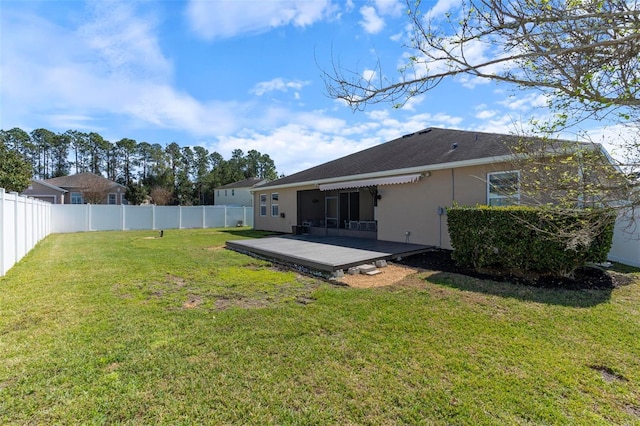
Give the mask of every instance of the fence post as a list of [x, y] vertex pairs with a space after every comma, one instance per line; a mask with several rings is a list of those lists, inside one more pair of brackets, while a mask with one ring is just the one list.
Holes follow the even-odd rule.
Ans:
[[206, 209], [204, 205], [202, 207], [202, 227], [203, 229], [206, 228]]
[[13, 223], [14, 229], [14, 246], [13, 250], [14, 254], [14, 261], [16, 264], [19, 255], [18, 248], [19, 233], [18, 220], [18, 198], [16, 192], [12, 192], [14, 199], [14, 225]]
[[[5, 197], [5, 192], [4, 188], [0, 188], [0, 236], [6, 235], [6, 229], [4, 215], [4, 210], [6, 206]], [[4, 276], [6, 272], [4, 265], [4, 238], [0, 238], [0, 276]]]
[[156, 230], [155, 212], [155, 204], [153, 204], [152, 207], [152, 230]]
[[182, 206], [179, 205], [179, 218], [178, 229], [182, 229]]
[[121, 222], [121, 229], [123, 232], [126, 228], [125, 227], [125, 218], [126, 214], [125, 209], [125, 205], [123, 204], [121, 204], [121, 210], [120, 214]]
[[245, 206], [243, 206], [243, 226], [247, 226], [247, 214], [246, 216], [247, 207]]
[[228, 213], [227, 209], [227, 205], [224, 205], [224, 228], [227, 228], [228, 224], [227, 226], [227, 213]]

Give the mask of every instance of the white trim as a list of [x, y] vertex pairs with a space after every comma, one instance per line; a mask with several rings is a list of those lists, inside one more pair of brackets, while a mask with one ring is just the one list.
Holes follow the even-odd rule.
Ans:
[[[520, 186], [521, 174], [519, 170], [506, 170], [504, 171], [488, 172], [486, 182], [486, 204], [490, 206], [491, 205], [490, 201], [493, 199], [515, 199], [517, 205], [520, 203]], [[515, 195], [499, 196], [501, 195], [490, 197], [490, 187], [491, 183], [489, 178], [494, 175], [506, 174], [508, 173], [516, 173], [518, 181], [517, 184], [517, 191]]]
[[[259, 216], [262, 217], [267, 217], [267, 204], [268, 206], [267, 199], [267, 193], [264, 193], [259, 195]], [[264, 204], [265, 210], [263, 215], [262, 211], [263, 204], [262, 202], [262, 198], [264, 195]]]
[[54, 190], [59, 191], [63, 193], [70, 192], [67, 190], [62, 188], [46, 182], [41, 180], [32, 180], [33, 183], [36, 183]]
[[322, 191], [342, 189], [357, 188], [382, 185], [399, 184], [413, 183], [418, 181], [422, 176], [422, 174], [414, 174], [410, 175], [395, 176], [382, 178], [380, 178], [348, 181], [336, 183], [324, 184], [319, 185], [319, 189]]
[[[26, 194], [21, 196], [36, 199], [38, 199], [42, 201], [50, 202], [52, 204], [56, 204], [57, 197], [62, 194], [55, 195], [47, 194]], [[54, 200], [52, 201], [48, 201], [41, 199], [43, 198], [51, 198]]]
[[[117, 193], [108, 193], [107, 198], [107, 204], [110, 205], [116, 205], [118, 204]], [[111, 203], [110, 200], [111, 195], [115, 196], [114, 197], [114, 203]]]
[[374, 172], [347, 176], [343, 176], [317, 180], [270, 186], [262, 186], [259, 188], [251, 189], [250, 192], [289, 188], [303, 186], [318, 186], [322, 184], [336, 183], [348, 180], [360, 180], [418, 173], [447, 169], [482, 165], [512, 161], [518, 157], [510, 154], [501, 156], [481, 158], [481, 159], [468, 160], [408, 168]]
[[[277, 192], [273, 192], [269, 195], [271, 195], [270, 199], [271, 215], [273, 217], [278, 217], [279, 215], [279, 193]], [[274, 213], [274, 207], [276, 207], [277, 211], [275, 215]], [[275, 200], [275, 204], [274, 201], [274, 195], [276, 196]]]

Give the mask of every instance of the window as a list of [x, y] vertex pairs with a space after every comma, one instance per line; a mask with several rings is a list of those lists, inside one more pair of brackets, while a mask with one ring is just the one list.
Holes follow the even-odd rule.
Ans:
[[219, 198], [220, 194], [220, 190], [217, 190], [217, 195]]
[[278, 199], [279, 198], [278, 193], [272, 193], [271, 196], [271, 215], [274, 216], [279, 216]]
[[260, 194], [260, 216], [266, 216], [267, 214], [267, 195], [265, 194]]
[[231, 195], [234, 196], [235, 196], [235, 191], [233, 188], [231, 191]]
[[113, 205], [117, 204], [116, 194], [114, 193], [109, 193], [108, 196], [108, 204]]
[[224, 192], [225, 197], [228, 195], [227, 192], [226, 188], [225, 190], [225, 194]]
[[82, 197], [81, 193], [77, 192], [71, 192], [71, 204], [84, 204], [84, 201]]
[[508, 171], [504, 172], [489, 173], [487, 176], [487, 204], [491, 206], [501, 206], [519, 204], [520, 195], [519, 192], [519, 181], [520, 175], [519, 171]]

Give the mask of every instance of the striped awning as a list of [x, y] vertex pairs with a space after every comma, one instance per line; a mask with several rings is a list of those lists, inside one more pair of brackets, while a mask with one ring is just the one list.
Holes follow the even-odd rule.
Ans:
[[357, 188], [375, 186], [397, 184], [404, 184], [417, 182], [420, 178], [422, 174], [410, 174], [412, 175], [407, 175], [377, 178], [358, 180], [348, 181], [326, 184], [320, 184], [318, 188], [322, 191], [342, 189]]

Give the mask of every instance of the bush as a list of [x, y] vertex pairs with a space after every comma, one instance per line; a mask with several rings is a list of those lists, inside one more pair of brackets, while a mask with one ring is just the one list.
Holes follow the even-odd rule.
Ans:
[[479, 269], [499, 269], [503, 272], [520, 276], [541, 275], [569, 276], [578, 268], [589, 262], [604, 262], [611, 247], [616, 214], [611, 210], [603, 209], [564, 210], [549, 208], [519, 206], [499, 207], [479, 206], [477, 207], [455, 207], [448, 209], [447, 215], [448, 227], [454, 251], [452, 257], [458, 264]]

